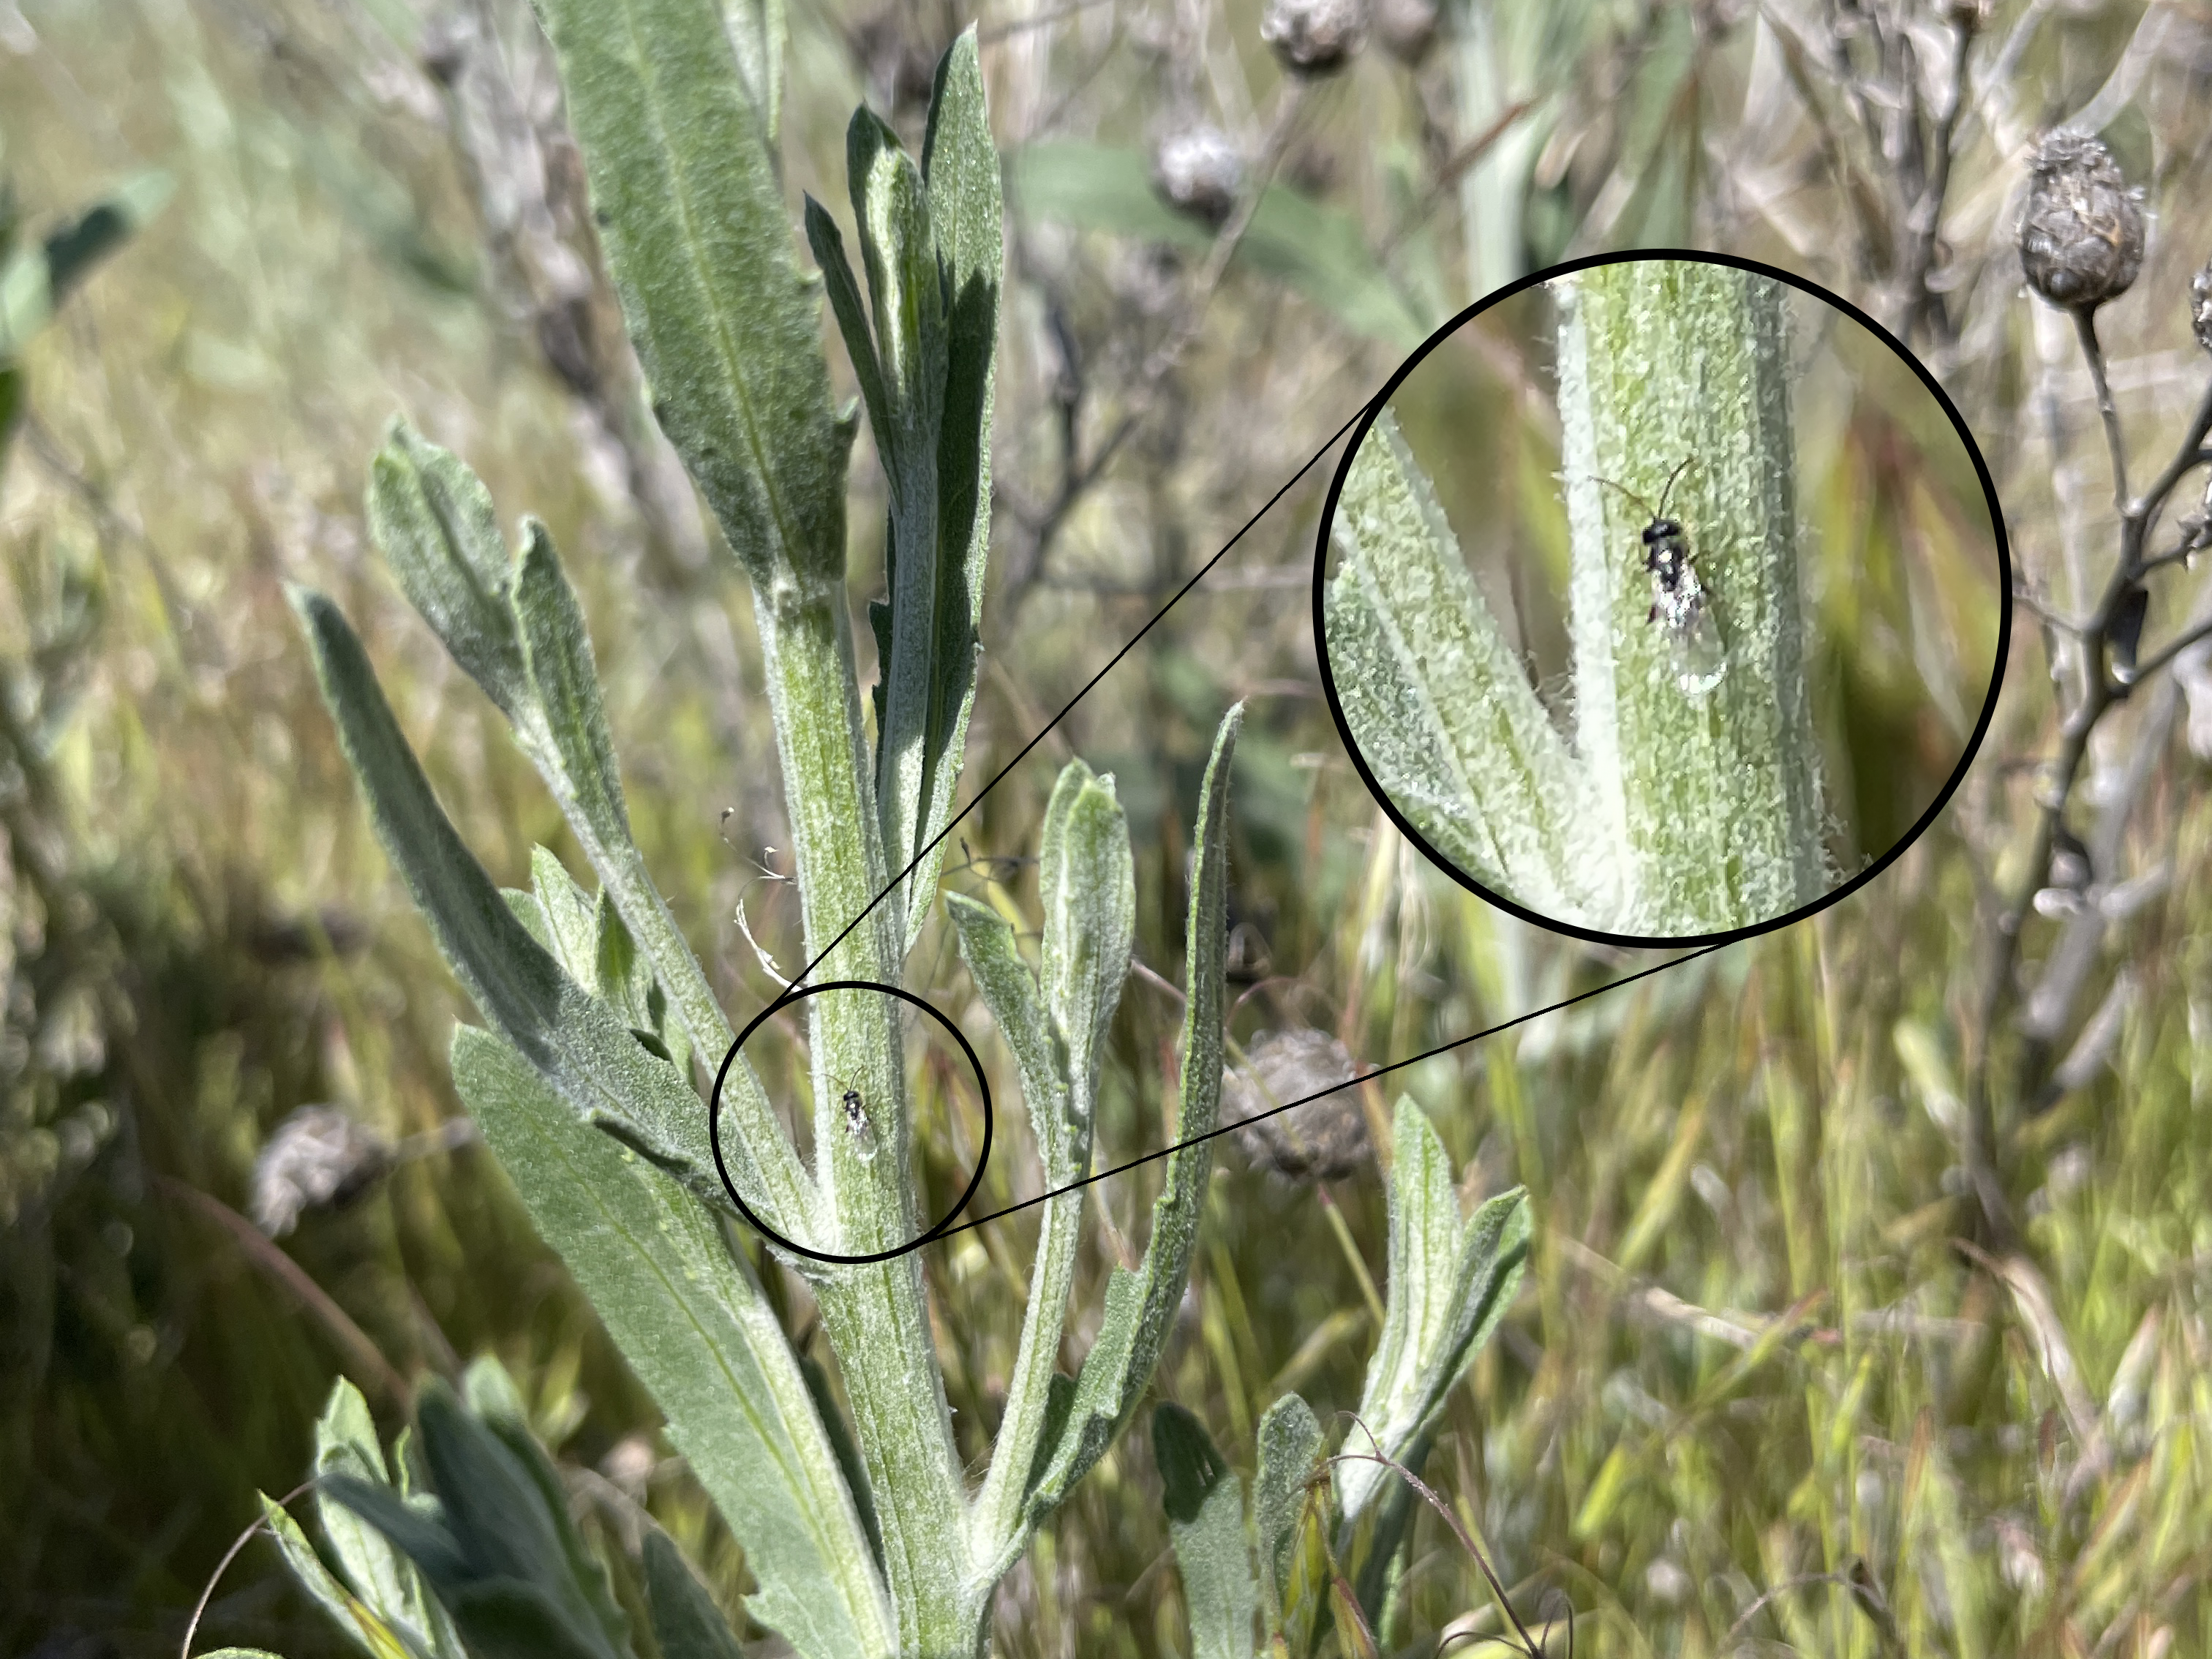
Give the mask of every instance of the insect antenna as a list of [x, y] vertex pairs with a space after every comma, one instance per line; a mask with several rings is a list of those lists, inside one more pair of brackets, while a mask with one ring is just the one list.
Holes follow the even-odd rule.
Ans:
[[1666, 507], [1674, 483], [1683, 471], [1698, 459], [1692, 454], [1685, 457], [1670, 474], [1662, 491], [1657, 518], [1662, 520], [1666, 517]]
[[1650, 502], [1636, 492], [1609, 479], [1597, 475], [1591, 475], [1594, 481], [1616, 490], [1640, 508], [1655, 521], [1661, 515], [1652, 513]]

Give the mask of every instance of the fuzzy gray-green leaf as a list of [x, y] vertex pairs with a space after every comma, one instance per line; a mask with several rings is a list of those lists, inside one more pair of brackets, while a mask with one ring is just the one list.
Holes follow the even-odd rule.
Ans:
[[1289, 1576], [1291, 1552], [1306, 1506], [1307, 1489], [1322, 1443], [1322, 1431], [1310, 1407], [1295, 1393], [1284, 1395], [1268, 1408], [1257, 1426], [1258, 1465], [1253, 1502], [1261, 1578], [1272, 1618], [1279, 1625]]
[[[319, 1491], [316, 1498], [317, 1516], [340, 1574], [372, 1613], [440, 1659], [460, 1659], [449, 1625], [428, 1596], [416, 1571], [374, 1528], [366, 1525], [353, 1510]], [[343, 1376], [335, 1382], [316, 1428], [314, 1474], [345, 1474], [374, 1484], [389, 1481], [372, 1417], [358, 1389]]]
[[1194, 1416], [1178, 1405], [1162, 1401], [1152, 1416], [1152, 1444], [1164, 1490], [1164, 1503], [1184, 1593], [1193, 1659], [1253, 1659], [1253, 1619], [1258, 1603], [1246, 1540], [1243, 1486]]
[[661, 424], [715, 513], [733, 550], [763, 592], [828, 592], [844, 571], [844, 481], [849, 436], [836, 422], [817, 331], [818, 303], [797, 270], [766, 129], [715, 0], [539, 0], [538, 10], [557, 52], [568, 113], [583, 153], [600, 237]]
[[1098, 778], [1079, 759], [1064, 769], [1048, 805], [1041, 845], [1039, 884], [1044, 908], [1042, 957], [1044, 997], [1056, 1034], [1065, 1046], [1071, 1111], [1087, 1145], [1100, 1059], [1128, 970], [1135, 917], [1133, 870], [1127, 823], [1110, 777]]
[[512, 570], [491, 497], [475, 473], [454, 454], [425, 440], [403, 420], [393, 419], [370, 466], [366, 497], [368, 531], [407, 596], [454, 659], [512, 721], [527, 703], [527, 680], [520, 635], [509, 604]]
[[708, 1591], [694, 1574], [674, 1543], [656, 1525], [645, 1532], [643, 1553], [646, 1587], [653, 1635], [662, 1659], [743, 1659], [743, 1651]]
[[[900, 870], [921, 851], [918, 833], [927, 795], [927, 744], [938, 598], [938, 444], [944, 404], [946, 349], [944, 296], [928, 199], [920, 170], [884, 124], [864, 106], [855, 111], [847, 133], [848, 179], [872, 303], [882, 408], [870, 410], [890, 486], [891, 650], [884, 666], [877, 782], [885, 860]], [[917, 908], [920, 890], [910, 890], [908, 908]]]
[[564, 815], [584, 819], [595, 840], [609, 848], [629, 847], [632, 834], [584, 617], [545, 526], [535, 519], [525, 518], [515, 569], [512, 601], [530, 686], [559, 767]]
[[[283, 1508], [265, 1494], [258, 1493], [264, 1521], [293, 1577], [356, 1647], [372, 1659], [388, 1659], [398, 1636], [365, 1599], [355, 1600], [346, 1585], [331, 1573], [301, 1529]], [[349, 1514], [349, 1519], [375, 1542], [375, 1547], [389, 1554], [392, 1548], [380, 1534]], [[383, 1632], [374, 1628], [378, 1623], [387, 1626]]]
[[[320, 596], [296, 589], [292, 596], [313, 653], [319, 679], [381, 841], [435, 934], [443, 954], [487, 1018], [541, 1071], [580, 1117], [614, 1132], [675, 1172], [694, 1193], [718, 1207], [729, 1207], [708, 1145], [705, 1112], [697, 1097], [669, 1064], [646, 1054], [611, 1012], [580, 988], [529, 933], [453, 830], [392, 717], [355, 635], [334, 606]], [[738, 1177], [773, 1214], [805, 1231], [811, 1189], [790, 1146], [747, 1074], [732, 1068], [732, 1121], [723, 1144]]]
[[1055, 1507], [1104, 1451], [1152, 1376], [1169, 1321], [1183, 1294], [1213, 1150], [1206, 1136], [1217, 1125], [1221, 1081], [1227, 890], [1227, 794], [1235, 743], [1243, 712], [1241, 703], [1223, 721], [1207, 767], [1193, 839], [1199, 854], [1187, 921], [1186, 1000], [1180, 1109], [1160, 1194], [1153, 1205], [1151, 1237], [1137, 1271], [1116, 1268], [1109, 1280], [1099, 1332], [1083, 1364], [1066, 1424], [1031, 1489], [1029, 1510], [1032, 1525]]
[[598, 950], [597, 932], [592, 906], [556, 854], [541, 845], [532, 848], [532, 894], [551, 939], [550, 951], [562, 969], [581, 988], [596, 988]]
[[1342, 559], [1325, 597], [1329, 665], [1353, 739], [1391, 801], [1467, 873], [1548, 915], [1597, 925], [1609, 910], [1601, 877], [1608, 866], [1583, 840], [1593, 805], [1589, 786], [1477, 591], [1431, 486], [1385, 410], [1364, 436], [1348, 471], [1331, 530]]
[[617, 1655], [626, 1653], [629, 1645], [629, 1620], [616, 1600], [605, 1568], [586, 1547], [570, 1515], [567, 1492], [551, 1461], [530, 1429], [523, 1404], [510, 1376], [494, 1355], [483, 1354], [471, 1363], [464, 1375], [463, 1392], [470, 1413], [506, 1450], [516, 1468], [534, 1486], [544, 1506], [566, 1569], [565, 1591], [581, 1602]]
[[[1054, 1365], [1076, 1267], [1084, 1193], [1066, 1188], [1089, 1170], [1090, 1127], [1071, 1115], [1066, 1048], [1055, 1040], [1036, 980], [1016, 951], [1013, 928], [990, 907], [965, 895], [951, 893], [945, 902], [957, 930], [962, 955], [1020, 1072], [1024, 1099], [1048, 1185], [1060, 1189], [1046, 1200], [1018, 1347], [988, 1474], [974, 1507], [977, 1554], [995, 1564], [1025, 1538], [1024, 1498], [1039, 1449], [1065, 1425], [1066, 1392]], [[1062, 1424], [1054, 1422], [1056, 1402]]]
[[668, 1177], [562, 1112], [544, 1084], [508, 1046], [483, 1032], [462, 1027], [453, 1039], [453, 1077], [494, 1153], [513, 1177], [539, 1231], [557, 1250], [665, 1417], [670, 1435], [743, 1545], [760, 1589], [750, 1603], [755, 1615], [811, 1656], [880, 1656], [893, 1649], [888, 1612], [860, 1518], [793, 1354], [746, 1266], [726, 1248], [714, 1222]]
[[[1525, 1265], [1530, 1224], [1526, 1194], [1517, 1188], [1488, 1200], [1462, 1224], [1449, 1159], [1426, 1117], [1409, 1098], [1401, 1097], [1394, 1121], [1395, 1162], [1389, 1183], [1389, 1236], [1385, 1328], [1370, 1361], [1358, 1415], [1366, 1431], [1355, 1431], [1351, 1449], [1402, 1459], [1431, 1424], [1445, 1397], [1509, 1306]], [[1348, 1461], [1335, 1469], [1340, 1508], [1348, 1522], [1372, 1499], [1388, 1471], [1376, 1462]]]
[[935, 634], [925, 762], [925, 797], [917, 840], [933, 846], [908, 884], [908, 949], [926, 917], [945, 854], [939, 835], [951, 814], [976, 682], [981, 623], [990, 535], [991, 439], [1003, 264], [1003, 206], [1000, 161], [989, 128], [973, 25], [948, 49], [938, 67], [922, 161], [939, 262], [945, 283], [945, 381], [938, 445]]
[[1067, 1089], [1064, 1054], [1056, 1053], [1034, 975], [1017, 953], [1013, 927], [987, 904], [963, 894], [947, 895], [947, 908], [956, 925], [961, 955], [1017, 1065], [1024, 1097], [1048, 1182], [1057, 1187], [1079, 1177], [1078, 1141], [1066, 1116]]
[[804, 223], [808, 243], [822, 275], [833, 315], [854, 371], [872, 431], [880, 434], [890, 431], [890, 416], [881, 367], [862, 297], [834, 217], [810, 194], [804, 200]]

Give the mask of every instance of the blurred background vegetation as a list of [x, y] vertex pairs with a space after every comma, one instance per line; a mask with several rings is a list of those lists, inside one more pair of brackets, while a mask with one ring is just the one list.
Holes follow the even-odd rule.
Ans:
[[[173, 1652], [217, 1560], [256, 1511], [303, 1477], [310, 1425], [332, 1376], [358, 1380], [391, 1430], [401, 1385], [495, 1351], [606, 1538], [645, 1504], [742, 1607], [743, 1563], [497, 1169], [434, 1133], [457, 1109], [444, 1069], [460, 1000], [388, 874], [315, 695], [280, 583], [331, 592], [360, 629], [448, 809], [495, 875], [519, 884], [534, 840], [573, 855], [557, 813], [365, 548], [359, 489], [381, 423], [402, 409], [489, 483], [508, 520], [542, 515], [567, 553], [591, 618], [641, 845], [733, 1012], [770, 985], [734, 921], [790, 966], [785, 839], [744, 589], [644, 411], [581, 196], [548, 55], [520, 0], [0, 0], [0, 158], [34, 242], [151, 166], [175, 194], [5, 365], [21, 389], [0, 478], [0, 1650], [46, 1659]], [[1949, 811], [1883, 878], [1815, 920], [1400, 1075], [1468, 1166], [1471, 1193], [1525, 1182], [1539, 1218], [1521, 1302], [1456, 1398], [1428, 1472], [1526, 1606], [1548, 1586], [1581, 1652], [2154, 1656], [2212, 1644], [2212, 684], [2201, 662], [2148, 690], [2100, 732], [2078, 825], [2100, 857], [2093, 880], [2031, 918], [1996, 1078], [1996, 1162], [2019, 1239], [1992, 1239], [1959, 1170], [1987, 937], [2001, 898], [2022, 889], [2024, 835], [2064, 642], [2026, 629], [1978, 764]], [[1261, 39], [1258, 0], [990, 0], [793, 9], [784, 139], [793, 205], [842, 198], [842, 128], [862, 99], [913, 139], [939, 51], [975, 21], [1010, 159], [994, 587], [970, 787], [1007, 757], [1380, 386], [1407, 349], [1462, 305], [1573, 252], [1698, 244], [1803, 273], [1898, 329], [1967, 415], [1996, 477], [2023, 580], [2078, 611], [2109, 561], [2112, 535], [2092, 390], [2062, 316], [2026, 297], [2012, 240], [2024, 146], [2071, 118], [2111, 142], [2148, 197], [2153, 238], [2142, 276], [2100, 319], [2130, 440], [2155, 465], [2212, 368], [2190, 343], [2188, 276], [2212, 252], [2212, 32], [2200, 9], [2096, 3], [1642, 6], [1632, 0], [1377, 0], [1365, 48], [1340, 74], [1287, 78]], [[1253, 700], [1237, 763], [1235, 1033], [1318, 1025], [1361, 1059], [1396, 1058], [1581, 989], [1645, 960], [1535, 933], [1486, 908], [1412, 857], [1372, 806], [1336, 743], [1318, 695], [1307, 611], [1323, 463], [970, 817], [951, 879], [1030, 902], [1025, 868], [1045, 791], [1069, 754], [1115, 774], [1139, 847], [1139, 957], [1170, 970], [1206, 734], [1236, 697]], [[1294, 1386], [1326, 1414], [1353, 1404], [1373, 1335], [1382, 1191], [1371, 1166], [1324, 1187], [1241, 1166], [1218, 1175], [1193, 1286], [1158, 1380], [1249, 1471], [1251, 1425]], [[1086, 1485], [1000, 1593], [999, 1650], [1148, 1656], [1183, 1650], [1158, 1480], [1140, 1436]], [[1012, 1356], [1033, 1226], [1017, 1218], [926, 1255], [964, 1451], [986, 1446]], [[1823, 576], [1822, 620], [1869, 775], [1912, 734], [1886, 728], [1882, 681], [1937, 632], [1913, 628], [1914, 592]], [[1914, 563], [1919, 441], [1877, 422], [1838, 438], [1838, 482], [1802, 502], [1809, 547], [1893, 534]], [[340, 1108], [368, 1151], [349, 1202], [311, 1204], [274, 1239], [254, 1170], [297, 1109]], [[1158, 986], [1133, 985], [1120, 1014], [1101, 1156], [1159, 1145], [1178, 1009]], [[1271, 182], [1224, 266], [1203, 212], [1171, 207], [1151, 182], [1155, 148], [1203, 123]], [[337, 1650], [257, 1543], [216, 1586], [201, 1644]], [[1419, 1533], [1401, 1630], [1407, 1651], [1498, 1628], [1472, 1564], [1432, 1516]], [[864, 440], [852, 514], [855, 604], [879, 586], [884, 487]], [[927, 1139], [928, 1197], [940, 1209], [964, 1185], [975, 1127], [953, 1115]], [[1003, 1137], [977, 1205], [997, 1208], [1036, 1191], [1020, 1137]], [[2196, 577], [2160, 589], [2148, 637], [2198, 604]], [[1101, 1189], [1125, 1233], [1150, 1201], [1142, 1176]], [[945, 944], [928, 991], [957, 1017], [969, 994]], [[1948, 51], [1967, 48], [1960, 114], [1942, 120]], [[1941, 235], [1920, 236], [1910, 210], [1933, 183]], [[1971, 679], [1978, 664], [1916, 664], [1917, 682]]]

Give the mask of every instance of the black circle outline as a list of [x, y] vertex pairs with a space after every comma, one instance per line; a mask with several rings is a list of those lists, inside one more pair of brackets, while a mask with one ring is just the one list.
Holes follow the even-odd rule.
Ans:
[[[709, 1136], [715, 1164], [725, 1190], [749, 1224], [768, 1240], [799, 1255], [832, 1265], [866, 1265], [897, 1258], [943, 1236], [975, 1194], [986, 1170], [992, 1145], [994, 1118], [989, 1087], [979, 1058], [971, 1043], [950, 1017], [918, 995], [897, 987], [865, 980], [842, 980], [791, 988], [767, 1006], [738, 1034], [719, 1069], [709, 1100]], [[984, 1124], [982, 1142], [975, 1171], [965, 1190], [949, 1212], [928, 1231], [901, 1246], [873, 1253], [845, 1255], [818, 1251], [793, 1241], [764, 1223], [744, 1200], [728, 1171], [720, 1143], [719, 1121], [721, 1093], [728, 1072], [746, 1042], [761, 1025], [781, 1010], [813, 994], [838, 990], [869, 991], [886, 994], [909, 1004], [936, 1020], [951, 1035], [970, 1065], [980, 1093]]]
[[[1704, 250], [1655, 248], [1584, 256], [1527, 276], [1471, 304], [1437, 330], [1405, 361], [1370, 402], [1352, 433], [1328, 491], [1319, 521], [1310, 604], [1316, 653], [1326, 702], [1347, 753], [1371, 795], [1397, 826], [1438, 869], [1483, 900], [1542, 929], [1620, 948], [1672, 948], [1731, 943], [1804, 921], [1869, 883], [1924, 834], [1956, 792], [1986, 738], [2004, 681], [2014, 621], [2013, 568], [2002, 507], [1981, 450], [1956, 406], [1918, 357], [1858, 307], [1796, 274], [1751, 259]], [[1990, 512], [1999, 567], [2000, 618], [1990, 687], [1978, 720], [1950, 778], [1912, 827], [1878, 859], [1844, 882], [1796, 910], [1731, 930], [1705, 935], [1649, 936], [1606, 933], [1545, 916], [1486, 888], [1437, 851], [1407, 819], [1375, 778], [1349, 728], [1333, 675], [1326, 641], [1323, 592], [1334, 515], [1352, 459], [1393, 392], [1431, 351], [1479, 313], [1534, 286], [1591, 267], [1650, 260], [1688, 261], [1732, 267], [1780, 281], [1846, 313], [1882, 341], [1911, 369], [1945, 412], [1972, 460]]]

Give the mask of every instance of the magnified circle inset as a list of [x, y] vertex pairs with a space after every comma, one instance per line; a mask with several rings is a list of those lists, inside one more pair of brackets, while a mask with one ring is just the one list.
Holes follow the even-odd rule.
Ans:
[[1802, 918], [1869, 881], [1929, 825], [1962, 779], [1993, 714], [2011, 628], [2009, 553], [1989, 470], [1955, 408], [1923, 365], [1854, 306], [1784, 272], [1723, 255], [1666, 251], [1583, 259], [1532, 276], [1474, 306], [1431, 337], [1397, 372], [1357, 425], [1328, 497], [1316, 549], [1312, 611], [1324, 690], [1346, 747], [1379, 804], [1437, 866], [1489, 901], [1547, 928], [1620, 945], [1669, 945], [1738, 938]]

